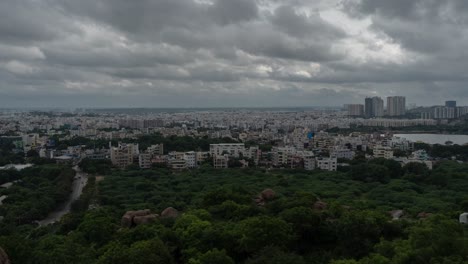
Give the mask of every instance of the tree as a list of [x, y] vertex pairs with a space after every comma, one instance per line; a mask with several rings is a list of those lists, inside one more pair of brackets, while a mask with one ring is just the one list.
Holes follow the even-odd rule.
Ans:
[[306, 264], [305, 260], [301, 256], [291, 253], [284, 252], [281, 248], [270, 247], [266, 247], [252, 258], [246, 261], [246, 264], [287, 264]]
[[384, 226], [387, 222], [387, 217], [381, 214], [371, 211], [352, 211], [344, 213], [336, 223], [336, 229], [338, 249], [343, 255], [353, 257], [362, 257], [368, 254], [372, 248], [374, 244], [378, 242], [383, 233]]
[[127, 254], [129, 259], [129, 263], [140, 264], [148, 264], [161, 263], [168, 264], [175, 263], [167, 248], [161, 240], [157, 239], [153, 239], [146, 241], [139, 241], [135, 243], [127, 250]]
[[256, 217], [252, 217], [244, 220], [239, 223], [237, 228], [235, 231], [238, 237], [238, 241], [241, 251], [250, 252], [256, 252], [267, 246], [277, 246], [281, 248], [286, 247], [294, 239], [292, 227], [283, 220], [278, 218], [266, 216], [260, 216]]
[[89, 243], [96, 244], [100, 246], [104, 245], [112, 239], [114, 234], [117, 229], [117, 225], [113, 224], [113, 219], [105, 215], [105, 212], [101, 212], [97, 211], [97, 212], [88, 213], [85, 217], [82, 223], [78, 226], [78, 230]]
[[189, 260], [189, 264], [234, 264], [234, 262], [232, 258], [231, 258], [227, 255], [225, 250], [222, 250], [214, 249], [202, 254], [196, 258], [193, 258]]
[[349, 173], [352, 179], [361, 181], [368, 182], [378, 181], [384, 183], [388, 182], [390, 178], [390, 172], [388, 168], [384, 166], [380, 165], [372, 164], [361, 164], [353, 166], [352, 166], [350, 171]]
[[215, 246], [212, 242], [213, 236], [212, 237], [213, 231], [212, 225], [209, 221], [201, 220], [196, 215], [186, 214], [177, 219], [174, 225], [174, 230], [182, 245], [182, 252], [185, 258], [189, 259], [196, 256], [201, 252], [205, 252]]

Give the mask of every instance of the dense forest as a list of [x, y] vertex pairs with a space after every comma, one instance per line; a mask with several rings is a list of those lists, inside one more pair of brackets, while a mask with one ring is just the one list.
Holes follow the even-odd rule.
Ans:
[[[27, 222], [15, 221], [13, 214], [28, 212], [36, 208], [44, 208], [43, 212], [36, 212], [29, 220], [43, 216], [47, 205], [57, 204], [63, 196], [49, 186], [66, 186], [68, 169], [45, 165], [18, 172], [1, 173], [0, 178], [20, 179], [20, 183], [7, 190], [9, 197], [1, 208], [5, 217], [0, 226], [0, 246], [5, 249], [13, 263], [188, 263], [192, 264], [211, 263], [328, 263], [337, 264], [360, 263], [441, 263], [468, 263], [468, 229], [457, 222], [459, 214], [468, 210], [468, 165], [449, 162], [438, 164], [432, 172], [420, 164], [410, 164], [404, 167], [390, 160], [355, 160], [347, 171], [339, 172], [288, 170], [236, 169], [216, 170], [206, 165], [197, 170], [178, 172], [157, 168], [150, 170], [107, 170], [105, 175], [91, 176], [82, 197], [73, 204], [71, 213], [54, 225], [39, 228], [33, 221]], [[162, 215], [142, 224], [124, 225], [122, 217], [127, 211], [149, 209], [151, 213]], [[167, 207], [176, 208], [170, 216], [164, 216]], [[397, 217], [389, 213], [399, 212]]]
[[71, 191], [71, 186], [75, 173], [71, 168], [65, 166], [53, 165], [45, 165], [27, 168], [19, 172], [15, 170], [6, 170], [0, 171], [0, 183], [6, 183], [8, 182], [15, 183], [9, 188], [0, 189], [0, 196], [7, 196], [0, 208], [0, 215], [4, 217], [0, 223], [0, 228], [3, 233], [15, 232], [18, 225], [27, 224], [43, 219], [50, 212], [67, 199]]

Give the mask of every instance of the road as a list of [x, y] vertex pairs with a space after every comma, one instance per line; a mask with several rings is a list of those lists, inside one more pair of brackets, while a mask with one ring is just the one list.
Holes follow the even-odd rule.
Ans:
[[55, 211], [51, 213], [44, 219], [38, 222], [40, 226], [48, 225], [54, 223], [58, 221], [66, 214], [70, 212], [71, 208], [71, 204], [81, 196], [83, 189], [87, 185], [88, 176], [86, 173], [82, 172], [78, 166], [76, 166], [72, 169], [74, 169], [76, 173], [74, 180], [72, 184], [72, 192], [68, 200], [63, 204]]

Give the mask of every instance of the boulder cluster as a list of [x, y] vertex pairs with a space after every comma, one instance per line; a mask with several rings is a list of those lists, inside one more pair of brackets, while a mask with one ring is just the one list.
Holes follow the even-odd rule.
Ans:
[[271, 189], [265, 189], [258, 195], [254, 198], [254, 202], [258, 205], [256, 206], [264, 206], [267, 201], [271, 201], [272, 200], [276, 197], [276, 193]]
[[121, 220], [121, 226], [129, 228], [135, 226], [146, 224], [153, 222], [158, 219], [170, 218], [174, 218], [178, 217], [179, 213], [175, 208], [169, 207], [162, 211], [161, 215], [151, 213], [149, 209], [134, 211], [127, 211], [123, 216]]

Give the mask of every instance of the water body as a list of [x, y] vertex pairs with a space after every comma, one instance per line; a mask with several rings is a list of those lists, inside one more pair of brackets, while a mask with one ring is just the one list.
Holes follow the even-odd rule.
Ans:
[[11, 164], [4, 166], [0, 167], [0, 170], [7, 170], [11, 169], [22, 170], [26, 168], [31, 167], [34, 165], [32, 164]]
[[438, 144], [445, 145], [446, 142], [449, 141], [453, 142], [453, 144], [463, 145], [468, 144], [468, 135], [454, 135], [434, 134], [395, 134], [394, 136], [398, 137], [405, 138], [408, 140], [415, 142], [421, 142], [429, 144]]

